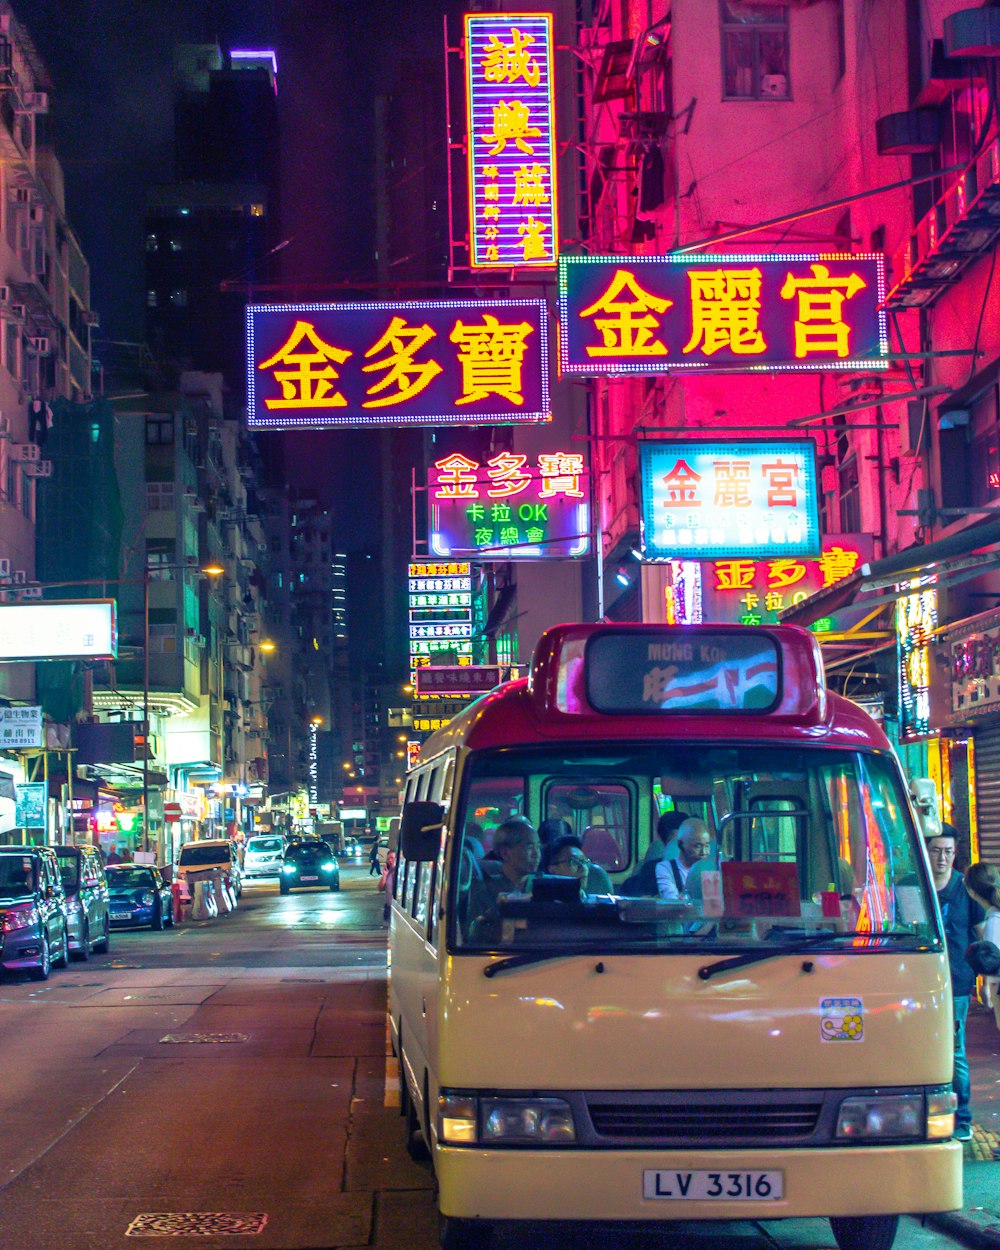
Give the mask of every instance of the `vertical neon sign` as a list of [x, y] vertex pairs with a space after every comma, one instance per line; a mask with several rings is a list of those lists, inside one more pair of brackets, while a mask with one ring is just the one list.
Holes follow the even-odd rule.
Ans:
[[937, 591], [930, 583], [930, 579], [916, 578], [898, 587], [905, 591], [896, 602], [896, 627], [899, 683], [899, 735], [902, 742], [930, 733], [930, 639], [937, 626]]
[[511, 268], [555, 266], [558, 254], [556, 175], [554, 155], [553, 42], [551, 14], [469, 14], [465, 19], [471, 265], [476, 268]]

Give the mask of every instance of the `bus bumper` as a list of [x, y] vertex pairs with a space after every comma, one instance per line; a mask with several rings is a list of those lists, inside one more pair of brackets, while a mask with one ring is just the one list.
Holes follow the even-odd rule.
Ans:
[[[442, 1147], [434, 1151], [441, 1213], [449, 1217], [494, 1220], [748, 1220], [889, 1214], [917, 1214], [958, 1209], [962, 1204], [962, 1145], [956, 1141], [907, 1146], [759, 1151], [745, 1150], [701, 1152], [622, 1150], [484, 1150]], [[689, 1171], [695, 1169], [716, 1172], [782, 1171], [784, 1196], [778, 1200], [691, 1200], [643, 1198], [645, 1171]]]

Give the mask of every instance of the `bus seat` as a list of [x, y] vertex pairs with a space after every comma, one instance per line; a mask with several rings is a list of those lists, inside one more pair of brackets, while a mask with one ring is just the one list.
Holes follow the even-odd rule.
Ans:
[[622, 867], [621, 849], [617, 839], [604, 826], [588, 826], [584, 831], [582, 838], [582, 848], [585, 855], [597, 864], [606, 869], [617, 870]]

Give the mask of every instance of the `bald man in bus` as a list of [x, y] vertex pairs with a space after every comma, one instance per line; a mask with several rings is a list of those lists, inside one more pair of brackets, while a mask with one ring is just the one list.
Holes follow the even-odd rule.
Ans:
[[679, 826], [677, 838], [679, 851], [676, 859], [662, 859], [656, 866], [656, 877], [659, 897], [670, 900], [677, 900], [688, 893], [688, 880], [692, 871], [697, 866], [707, 862], [712, 852], [712, 838], [704, 821], [691, 816]]

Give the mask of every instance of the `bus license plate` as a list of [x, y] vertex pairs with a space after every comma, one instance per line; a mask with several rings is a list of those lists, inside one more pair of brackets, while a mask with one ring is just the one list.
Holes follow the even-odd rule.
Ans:
[[783, 1198], [783, 1173], [779, 1171], [711, 1171], [705, 1170], [689, 1171], [645, 1170], [643, 1182], [643, 1197], [649, 1199], [676, 1200], [760, 1201], [775, 1201]]

